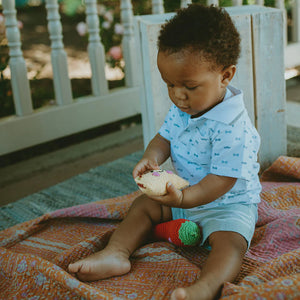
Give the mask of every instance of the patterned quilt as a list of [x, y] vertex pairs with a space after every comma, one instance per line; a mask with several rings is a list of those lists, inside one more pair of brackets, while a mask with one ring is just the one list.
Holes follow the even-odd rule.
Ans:
[[[201, 247], [180, 248], [166, 242], [157, 242], [149, 243], [137, 250], [132, 256], [132, 269], [127, 275], [88, 283], [80, 282], [65, 271], [68, 264], [103, 248], [106, 244], [109, 237], [120, 221], [125, 216], [132, 201], [141, 192], [137, 192], [128, 195], [58, 210], [35, 219], [12, 227], [0, 232], [0, 299], [163, 299], [167, 299], [173, 289], [179, 286], [187, 286], [193, 283], [199, 275], [203, 264], [208, 254], [208, 250]], [[222, 299], [300, 299], [300, 158], [280, 157], [261, 177], [263, 181], [262, 201], [259, 205], [259, 219], [251, 246], [245, 257], [241, 271], [234, 283], [226, 283], [222, 291]]]

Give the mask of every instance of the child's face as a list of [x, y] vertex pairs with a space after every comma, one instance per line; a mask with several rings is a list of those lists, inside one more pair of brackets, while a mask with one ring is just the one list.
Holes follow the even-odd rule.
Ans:
[[226, 87], [232, 78], [235, 72], [235, 66], [230, 66], [229, 72], [221, 68], [217, 69], [216, 68], [212, 69], [210, 62], [201, 59], [200, 55], [194, 54], [189, 52], [169, 53], [159, 51], [157, 60], [158, 68], [161, 74], [162, 78], [167, 84], [169, 96], [172, 101], [180, 110], [189, 114], [194, 117], [200, 116], [207, 111], [222, 101], [226, 91]]

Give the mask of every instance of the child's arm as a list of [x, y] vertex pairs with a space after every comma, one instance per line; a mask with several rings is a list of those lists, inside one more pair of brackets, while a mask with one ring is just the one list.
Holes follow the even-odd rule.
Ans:
[[216, 175], [212, 174], [209, 174], [201, 180], [198, 184], [191, 186], [183, 191], [183, 196], [181, 204], [181, 208], [191, 208], [197, 206], [206, 204], [212, 202], [226, 193], [233, 187], [236, 182], [237, 178]]
[[177, 189], [171, 185], [167, 185], [168, 194], [164, 196], [156, 197], [151, 197], [152, 199], [157, 201], [164, 205], [172, 207], [191, 208], [209, 203], [215, 200], [229, 191], [234, 185], [237, 179], [235, 178], [210, 174], [209, 174], [200, 181], [200, 182], [181, 191]]
[[147, 147], [142, 158], [135, 167], [133, 171], [133, 176], [134, 178], [140, 175], [141, 175], [147, 171], [152, 170], [159, 169], [159, 165], [161, 165], [170, 155], [170, 145], [169, 141], [162, 137], [161, 135], [157, 134], [150, 142]]

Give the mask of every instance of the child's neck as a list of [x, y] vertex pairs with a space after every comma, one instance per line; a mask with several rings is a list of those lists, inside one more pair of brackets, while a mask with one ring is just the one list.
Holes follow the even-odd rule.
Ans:
[[194, 118], [197, 118], [201, 116], [213, 108], [219, 104], [223, 101], [226, 94], [226, 89], [225, 89], [221, 97], [220, 96], [220, 100], [210, 107], [204, 110], [199, 112], [196, 114], [191, 116], [192, 120]]

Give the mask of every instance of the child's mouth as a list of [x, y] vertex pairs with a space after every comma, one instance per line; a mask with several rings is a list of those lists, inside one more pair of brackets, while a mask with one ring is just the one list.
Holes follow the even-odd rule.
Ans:
[[177, 107], [182, 111], [188, 111], [190, 109], [187, 107]]

